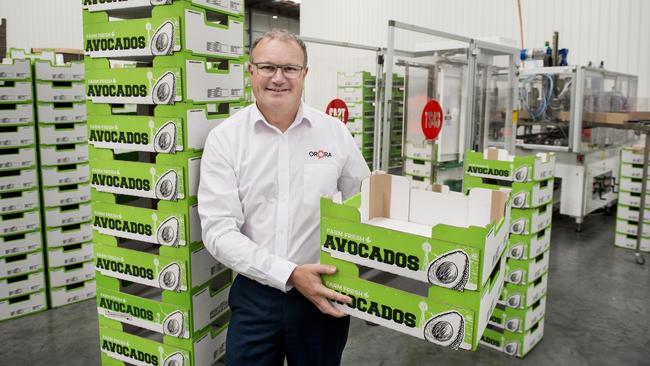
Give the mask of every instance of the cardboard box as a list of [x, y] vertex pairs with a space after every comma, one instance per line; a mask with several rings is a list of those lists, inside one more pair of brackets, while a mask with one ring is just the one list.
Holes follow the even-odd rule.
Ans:
[[[429, 161], [429, 162], [433, 159], [434, 149], [431, 145], [431, 141], [426, 140], [420, 143], [407, 142], [405, 146], [405, 156], [408, 158], [421, 161]], [[436, 153], [438, 146], [436, 142]]]
[[90, 183], [84, 183], [80, 184], [76, 184], [56, 187], [43, 187], [43, 207], [52, 207], [84, 203], [90, 200]]
[[111, 110], [109, 105], [97, 104], [88, 105], [89, 117], [88, 129], [89, 133], [89, 143], [97, 148], [118, 149], [163, 153], [173, 153], [192, 150], [202, 150], [209, 131], [227, 118], [243, 108], [242, 103], [222, 104], [210, 104], [204, 105], [179, 103], [173, 106], [159, 105], [155, 107], [153, 116], [145, 115], [125, 115], [116, 113]]
[[[639, 193], [627, 192], [628, 191], [619, 190], [618, 197], [618, 204], [627, 206], [640, 207], [640, 201], [641, 195], [639, 189]], [[650, 191], [646, 195], [646, 202], [650, 203]]]
[[55, 85], [55, 82], [45, 81], [36, 81], [35, 85], [36, 91], [36, 97], [39, 102], [82, 102], [86, 99], [85, 97], [84, 82], [68, 82], [70, 85], [61, 86]]
[[509, 332], [489, 325], [481, 339], [481, 345], [494, 349], [512, 356], [522, 358], [530, 352], [541, 340], [543, 336], [544, 326], [544, 320], [542, 319], [528, 331], [522, 334]]
[[36, 155], [36, 149], [33, 147], [22, 147], [24, 148], [6, 149], [0, 149], [0, 171], [2, 171], [29, 168], [34, 166], [37, 164]]
[[[629, 206], [618, 204], [617, 207], [617, 219], [621, 219], [625, 220], [638, 222], [639, 218], [640, 208], [638, 207]], [[650, 223], [650, 205], [645, 208], [644, 212], [643, 223]]]
[[[149, 10], [154, 7], [165, 6], [173, 1], [130, 0], [125, 1], [114, 2], [92, 1], [88, 1], [83, 3], [83, 9], [91, 12], [100, 11], [110, 11], [128, 9], [133, 11], [138, 10]], [[243, 16], [245, 11], [243, 0], [224, 0], [220, 1], [206, 0], [174, 0], [177, 1], [187, 1], [196, 6], [223, 13]]]
[[76, 283], [87, 281], [95, 278], [95, 270], [94, 261], [91, 260], [86, 262], [73, 264], [61, 267], [48, 268], [49, 287], [61, 287]]
[[631, 121], [650, 121], [650, 111], [635, 111], [631, 112], [628, 112], [628, 119]]
[[43, 124], [39, 125], [39, 135], [40, 143], [44, 145], [52, 145], [76, 143], [83, 143], [88, 140], [87, 131], [87, 125], [84, 123], [75, 123], [73, 124]]
[[374, 85], [371, 87], [337, 87], [337, 97], [347, 103], [363, 103], [374, 102], [375, 98], [375, 90]]
[[[617, 219], [616, 232], [624, 234], [637, 236], [638, 225], [638, 221], [630, 221], [621, 219]], [[644, 223], [642, 229], [642, 236], [650, 237], [650, 223]]]
[[544, 274], [548, 272], [549, 258], [549, 252], [548, 250], [533, 258], [524, 260], [514, 259], [509, 259], [506, 266], [507, 270], [505, 277], [505, 282], [521, 285], [531, 284], [532, 283]]
[[511, 234], [509, 238], [506, 253], [507, 257], [512, 259], [525, 260], [536, 257], [550, 248], [551, 226], [549, 226], [536, 234], [528, 235], [521, 235]]
[[83, 183], [89, 182], [90, 177], [89, 164], [87, 163], [83, 163], [79, 164], [74, 164], [57, 166], [41, 167], [42, 183], [43, 187], [51, 187]]
[[544, 296], [547, 290], [547, 274], [545, 274], [531, 284], [525, 285], [518, 285], [506, 282], [500, 298], [498, 302], [511, 308], [525, 309], [531, 306]]
[[0, 258], [0, 278], [10, 277], [42, 270], [44, 268], [43, 261], [43, 256], [42, 251], [38, 250], [30, 253], [23, 253], [11, 256]]
[[94, 103], [107, 103], [164, 104], [173, 104], [180, 101], [200, 103], [223, 102], [240, 102], [243, 98], [243, 76], [244, 66], [242, 61], [234, 60], [224, 60], [209, 62], [203, 57], [181, 54], [173, 56], [159, 56], [153, 59], [153, 67], [129, 68], [110, 68], [107, 59], [92, 59], [86, 60], [86, 72], [87, 98]]
[[106, 57], [122, 58], [127, 57], [145, 57], [169, 55], [179, 52], [188, 51], [196, 55], [220, 58], [238, 58], [244, 56], [243, 40], [244, 36], [243, 19], [238, 16], [231, 16], [192, 6], [187, 1], [175, 2], [170, 5], [153, 7], [150, 18], [118, 20], [113, 18], [109, 22], [109, 14], [102, 12], [83, 12], [83, 27], [85, 54], [93, 58]]
[[[172, 154], [157, 154], [155, 163], [146, 163], [137, 161], [138, 157], [136, 154], [125, 154], [120, 156], [114, 156], [111, 150], [90, 148], [90, 153], [93, 164], [91, 168], [91, 187], [102, 192], [173, 201], [186, 199], [195, 198], [198, 190], [201, 152], [192, 152]], [[135, 161], [126, 161], [129, 155]]]
[[529, 330], [544, 317], [546, 306], [546, 296], [544, 296], [530, 307], [525, 309], [516, 309], [507, 307], [502, 304], [497, 304], [494, 311], [491, 316], [489, 324], [505, 330], [509, 332], [522, 333]]
[[39, 208], [39, 193], [37, 189], [23, 191], [7, 192], [0, 193], [0, 215], [31, 210]]
[[89, 280], [84, 282], [80, 282], [61, 287], [50, 287], [48, 290], [51, 308], [55, 308], [89, 299], [94, 298], [96, 294], [96, 287], [95, 280]]
[[628, 121], [629, 117], [628, 113], [601, 112], [585, 112], [583, 118], [585, 121], [590, 122], [604, 123], [613, 124], [622, 124]]
[[407, 158], [405, 161], [404, 170], [405, 174], [428, 177], [431, 176], [432, 170], [432, 162], [427, 160], [418, 160]]
[[43, 271], [40, 271], [8, 278], [0, 278], [0, 299], [4, 300], [18, 296], [22, 296], [28, 294], [41, 291], [45, 288], [45, 277]]
[[366, 71], [360, 71], [356, 72], [337, 72], [337, 87], [352, 87], [375, 86], [376, 78], [370, 72]]
[[74, 164], [86, 162], [89, 160], [88, 143], [79, 143], [77, 144], [51, 145], [40, 145], [41, 159], [41, 166], [46, 166]]
[[372, 133], [374, 130], [374, 120], [370, 119], [365, 119], [361, 117], [357, 117], [353, 118], [350, 117], [350, 112], [348, 112], [348, 121], [346, 125], [349, 131], [354, 134], [367, 133]]
[[46, 227], [60, 227], [66, 225], [81, 223], [90, 221], [92, 217], [90, 201], [86, 203], [74, 204], [63, 206], [46, 208], [44, 211], [44, 222]]
[[38, 120], [39, 124], [51, 124], [79, 122], [86, 121], [86, 103], [72, 103], [72, 106], [68, 103], [48, 103], [39, 101], [36, 105], [39, 119]]
[[517, 182], [524, 182], [545, 180], [554, 177], [555, 161], [555, 154], [551, 153], [537, 153], [536, 155], [522, 156], [517, 156], [509, 155], [507, 150], [502, 149], [490, 148], [480, 152], [466, 151], [465, 167], [466, 175], [470, 176]]
[[407, 175], [403, 175], [409, 180], [411, 188], [413, 189], [420, 190], [431, 190], [432, 188], [431, 179], [429, 178], [419, 176]]
[[0, 257], [12, 256], [31, 252], [39, 250], [42, 248], [41, 232], [38, 230], [36, 231], [13, 235], [0, 236]]
[[622, 176], [624, 177], [619, 177], [619, 187], [620, 191], [624, 191], [641, 194], [642, 179], [632, 178]]
[[38, 292], [34, 293], [12, 298], [10, 299], [0, 300], [0, 320], [5, 320], [19, 317], [48, 309], [44, 290]]
[[[553, 200], [553, 191], [554, 179], [552, 178], [546, 180], [529, 182], [513, 182], [506, 187], [511, 188], [512, 208], [536, 208], [547, 204]], [[470, 176], [466, 176], [464, 180], [464, 185], [465, 189], [479, 187], [484, 188], [497, 189], [505, 186], [492, 183], [486, 183], [484, 178]]]
[[85, 242], [87, 243], [71, 244], [66, 246], [54, 247], [47, 247], [46, 251], [47, 255], [47, 263], [49, 268], [56, 267], [62, 267], [74, 264], [86, 262], [93, 259], [93, 242]]
[[32, 77], [30, 60], [21, 59], [17, 59], [5, 58], [1, 64], [0, 62], [0, 81], [30, 81]]
[[10, 192], [27, 190], [38, 187], [38, 175], [35, 167], [30, 169], [23, 169], [5, 170], [0, 178], [0, 192]]
[[45, 241], [48, 248], [58, 247], [86, 242], [92, 240], [92, 222], [86, 222], [88, 223], [74, 224], [58, 227], [54, 227], [46, 228], [45, 233]]
[[374, 126], [374, 114], [375, 110], [374, 101], [373, 102], [355, 103], [346, 103], [348, 108], [348, 127], [351, 120], [363, 121], [364, 125], [369, 124]]
[[74, 61], [62, 65], [43, 60], [39, 60], [34, 63], [34, 79], [42, 81], [83, 81], [85, 77], [84, 63], [80, 61]]
[[38, 209], [35, 210], [16, 213], [2, 214], [0, 216], [0, 236], [17, 234], [32, 231], [40, 227], [40, 213]]
[[[361, 192], [343, 203], [334, 198], [321, 198], [321, 250], [337, 258], [420, 281], [461, 291], [466, 290], [481, 291], [505, 250], [510, 212], [506, 192], [478, 189], [471, 191], [468, 196], [455, 192], [450, 192], [446, 186], [440, 186], [440, 191], [434, 192], [411, 190], [408, 180], [403, 177], [384, 174], [374, 174], [362, 182]], [[434, 210], [435, 206], [446, 210]]]
[[621, 149], [621, 163], [638, 164], [643, 164], [644, 154], [644, 145], [634, 145], [629, 147], [625, 147]]
[[[614, 244], [619, 247], [636, 250], [637, 246], [637, 235], [631, 235], [617, 232], [615, 236], [615, 240]], [[646, 237], [642, 236], [639, 248], [642, 251], [646, 252], [650, 252], [650, 237]]]
[[14, 48], [9, 48], [7, 51], [7, 58], [12, 59], [26, 59], [32, 62], [38, 60], [45, 60], [55, 62], [56, 55], [54, 51], [50, 49], [43, 50], [42, 52], [34, 52], [30, 53], [24, 50], [26, 49]]
[[513, 208], [511, 214], [510, 229], [510, 233], [520, 235], [528, 235], [535, 234], [550, 226], [552, 221], [552, 202], [536, 208], [518, 209]]
[[[641, 164], [635, 165], [627, 163], [621, 163], [620, 168], [620, 177], [628, 177], [642, 180], [643, 176], [643, 165]], [[650, 180], [650, 173], [647, 179]]]
[[194, 338], [228, 311], [228, 298], [232, 277], [232, 271], [224, 268], [220, 274], [211, 281], [191, 292], [183, 293], [161, 290], [138, 284], [120, 285], [120, 281], [109, 277], [102, 276], [98, 277], [97, 310], [103, 324], [111, 324], [115, 329], [118, 325], [114, 321], [139, 327], [168, 336], [186, 339]]
[[35, 135], [35, 130], [33, 126], [3, 126], [3, 132], [0, 132], [0, 148], [7, 148], [28, 147], [32, 145], [36, 142]]
[[33, 124], [35, 120], [33, 104], [15, 104], [11, 105], [7, 104], [3, 104], [4, 108], [0, 111], [0, 126], [21, 125], [26, 125]]

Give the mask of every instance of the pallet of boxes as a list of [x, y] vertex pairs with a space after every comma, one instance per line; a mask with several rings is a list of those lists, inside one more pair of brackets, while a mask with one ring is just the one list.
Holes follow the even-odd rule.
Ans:
[[0, 65], [0, 320], [15, 318], [47, 309], [46, 286], [44, 269], [41, 227], [35, 116], [33, 100], [32, 70], [30, 60], [24, 59], [5, 58]]
[[[635, 145], [621, 149], [621, 159], [619, 179], [619, 185], [615, 242], [615, 246], [631, 249], [636, 249], [637, 245], [639, 218], [639, 214], [641, 209], [641, 193], [643, 174], [644, 145]], [[650, 252], [650, 192], [647, 192], [645, 202], [644, 213], [639, 251]]]
[[491, 148], [481, 152], [466, 152], [464, 188], [468, 192], [477, 187], [488, 188], [507, 187], [511, 189], [511, 198], [512, 206], [510, 228], [510, 234], [506, 251], [506, 262], [505, 285], [496, 308], [492, 314], [487, 328], [481, 339], [481, 344], [513, 356], [524, 357], [541, 339], [543, 335], [551, 229], [555, 159], [554, 154], [540, 153], [528, 156], [512, 156], [505, 150]]
[[93, 227], [97, 275], [97, 307], [99, 315], [102, 365], [211, 365], [224, 356], [229, 315], [227, 300], [233, 273], [214, 259], [203, 245], [197, 207], [197, 194], [201, 156], [206, 137], [212, 128], [241, 108], [244, 97], [244, 4], [237, 0], [210, 2], [196, 1], [155, 1], [93, 2], [83, 7], [88, 121]]
[[[470, 350], [476, 349], [503, 287], [505, 271], [505, 252], [510, 220], [510, 203], [508, 199], [508, 189], [473, 189], [467, 195], [449, 191], [448, 187], [437, 185], [430, 191], [411, 189], [408, 178], [376, 172], [362, 182], [361, 192], [342, 202], [340, 194], [321, 198], [321, 264], [336, 266], [336, 274], [323, 276], [323, 282], [327, 287], [352, 297], [352, 304], [333, 303], [336, 307], [351, 315], [448, 348]], [[368, 273], [381, 270], [382, 276], [369, 278]]]

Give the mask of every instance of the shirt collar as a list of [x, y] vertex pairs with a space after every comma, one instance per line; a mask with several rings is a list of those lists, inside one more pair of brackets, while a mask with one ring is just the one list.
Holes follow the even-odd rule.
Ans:
[[[294, 120], [290, 126], [287, 130], [288, 131], [298, 126], [304, 122], [302, 121], [306, 121], [306, 125], [313, 126], [313, 118], [310, 112], [308, 107], [301, 101], [298, 111]], [[277, 128], [268, 122], [263, 115], [255, 102], [252, 107], [252, 119], [255, 126], [262, 125], [267, 125], [267, 126], [277, 130]]]

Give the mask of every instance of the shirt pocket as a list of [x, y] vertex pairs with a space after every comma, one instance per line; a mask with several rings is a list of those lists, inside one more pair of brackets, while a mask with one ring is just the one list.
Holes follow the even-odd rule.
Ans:
[[303, 171], [303, 203], [307, 205], [319, 206], [321, 197], [323, 196], [330, 195], [337, 192], [338, 172], [336, 165], [326, 164], [304, 164]]

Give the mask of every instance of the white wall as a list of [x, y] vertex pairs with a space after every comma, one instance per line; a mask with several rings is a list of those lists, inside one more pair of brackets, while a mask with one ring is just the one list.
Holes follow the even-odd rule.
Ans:
[[[603, 60], [607, 69], [639, 75], [639, 97], [650, 98], [650, 0], [522, 0], [522, 13], [524, 21], [524, 41], [527, 48], [543, 47], [545, 40], [551, 41], [553, 31], [560, 31], [560, 48], [569, 48], [569, 64], [585, 65], [591, 60], [596, 64]], [[300, 27], [303, 36], [385, 47], [387, 42], [387, 21], [391, 19], [475, 38], [497, 36], [518, 40], [516, 45], [521, 46], [517, 5], [517, 0], [346, 0], [302, 0]], [[335, 96], [335, 71], [368, 70], [374, 72], [374, 60], [370, 52], [349, 52], [345, 49], [310, 44], [310, 68], [305, 95], [307, 102], [323, 110], [327, 102]], [[427, 40], [405, 31], [398, 31], [395, 42], [404, 48], [412, 48], [414, 44]]]

